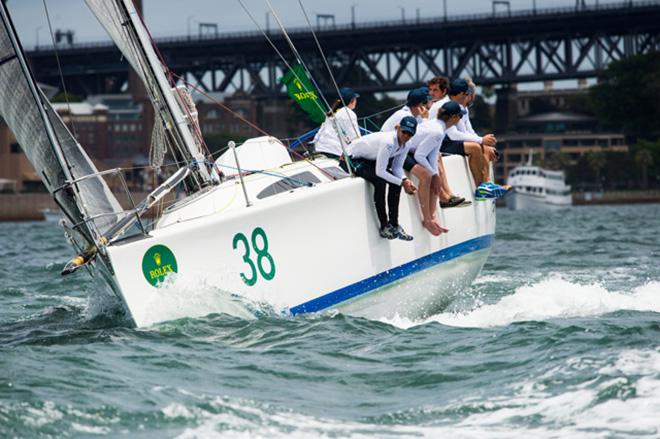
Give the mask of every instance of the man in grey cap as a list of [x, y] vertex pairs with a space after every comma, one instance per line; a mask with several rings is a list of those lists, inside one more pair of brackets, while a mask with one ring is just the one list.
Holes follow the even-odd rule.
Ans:
[[[374, 187], [374, 202], [380, 226], [380, 236], [389, 239], [397, 238], [406, 241], [410, 241], [414, 238], [405, 232], [398, 222], [398, 218], [400, 194], [402, 188], [409, 194], [413, 194], [417, 191], [413, 183], [404, 176], [403, 165], [408, 153], [408, 142], [415, 134], [417, 127], [417, 122], [413, 116], [404, 116], [394, 131], [372, 133], [355, 140], [349, 147], [348, 152], [354, 173], [370, 182]], [[347, 171], [346, 161], [341, 160], [340, 165]]]

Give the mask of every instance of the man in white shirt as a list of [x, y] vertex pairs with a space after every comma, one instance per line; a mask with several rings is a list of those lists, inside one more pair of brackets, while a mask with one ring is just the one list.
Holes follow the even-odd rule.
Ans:
[[437, 76], [428, 81], [428, 85], [429, 93], [432, 99], [432, 104], [429, 110], [428, 120], [436, 120], [439, 109], [441, 108], [443, 104], [449, 101], [448, 95], [449, 83], [449, 78], [442, 76]]
[[383, 124], [380, 131], [393, 131], [404, 116], [413, 116], [419, 124], [428, 118], [428, 109], [425, 104], [431, 99], [426, 88], [420, 88], [411, 90], [408, 95], [406, 105], [391, 115]]
[[[430, 120], [420, 125], [415, 136], [409, 142], [409, 152], [404, 165], [404, 169], [413, 173], [419, 180], [419, 186], [418, 199], [422, 213], [422, 222], [424, 226], [432, 235], [436, 236], [449, 231], [438, 223], [435, 215], [439, 196], [444, 191], [440, 169], [445, 170], [441, 165], [441, 158], [438, 153], [445, 135], [446, 130], [456, 124], [465, 113], [455, 102], [447, 102], [441, 107], [435, 120]], [[465, 201], [465, 199], [456, 197], [458, 201], [450, 207], [455, 206]], [[449, 198], [449, 194], [445, 194], [445, 198]]]
[[[399, 238], [408, 242], [414, 238], [405, 232], [398, 222], [398, 214], [400, 194], [402, 188], [409, 194], [413, 194], [417, 191], [413, 183], [404, 176], [403, 165], [408, 152], [407, 142], [414, 136], [417, 128], [417, 122], [413, 116], [405, 116], [397, 126], [395, 131], [372, 133], [355, 140], [349, 147], [348, 153], [355, 174], [369, 181], [374, 187], [374, 201], [380, 225], [380, 236], [389, 239]], [[346, 161], [341, 160], [340, 165], [347, 171]], [[385, 201], [387, 189], [387, 206]]]
[[[470, 169], [477, 186], [489, 180], [489, 171], [488, 160], [495, 160], [495, 147], [496, 139], [494, 135], [488, 134], [482, 137], [477, 135], [474, 131], [467, 128], [466, 121], [470, 119], [466, 113], [457, 125], [447, 130], [446, 136], [440, 151], [451, 154], [461, 154], [469, 157]], [[448, 96], [450, 100], [460, 105], [463, 110], [465, 110], [465, 103], [469, 96], [469, 88], [467, 82], [462, 79], [451, 80]]]

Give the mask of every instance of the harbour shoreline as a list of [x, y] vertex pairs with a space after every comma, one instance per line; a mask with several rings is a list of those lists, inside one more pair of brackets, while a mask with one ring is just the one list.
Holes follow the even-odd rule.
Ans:
[[[6, 222], [15, 221], [34, 221], [45, 220], [42, 211], [48, 209], [58, 209], [51, 196], [45, 193], [17, 193], [13, 194], [0, 194], [0, 221]], [[637, 204], [660, 203], [660, 190], [633, 190], [629, 191], [593, 192], [573, 192], [573, 205], [596, 205], [619, 204]], [[142, 200], [148, 193], [134, 193], [134, 200]], [[504, 200], [500, 199], [497, 205], [502, 208], [505, 204]]]

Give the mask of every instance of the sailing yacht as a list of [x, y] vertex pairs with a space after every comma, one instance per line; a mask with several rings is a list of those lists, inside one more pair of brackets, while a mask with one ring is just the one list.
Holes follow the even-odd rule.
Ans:
[[[225, 300], [227, 294], [250, 303], [265, 304], [287, 315], [333, 309], [370, 318], [399, 316], [417, 319], [438, 312], [473, 281], [487, 260], [495, 235], [495, 200], [482, 200], [464, 208], [439, 210], [439, 221], [451, 231], [436, 238], [422, 228], [420, 213], [414, 196], [401, 196], [400, 223], [416, 237], [413, 243], [380, 238], [369, 184], [344, 173], [332, 159], [294, 161], [280, 140], [265, 135], [231, 148], [215, 162], [208, 160], [195, 116], [194, 104], [185, 86], [177, 85], [157, 53], [146, 29], [131, 0], [85, 0], [142, 81], [155, 110], [156, 121], [151, 145], [153, 166], [161, 166], [166, 155], [177, 166], [167, 179], [143, 200], [124, 208], [106, 180], [122, 174], [120, 169], [99, 172], [36, 85], [4, 2], [0, 2], [2, 21], [0, 32], [0, 114], [10, 127], [65, 217], [65, 234], [77, 253], [61, 272], [69, 276], [83, 270], [109, 286], [136, 327], [183, 317], [198, 317], [217, 311], [217, 301]], [[455, 192], [472, 198], [476, 189], [464, 156], [451, 156], [443, 159], [449, 182]], [[166, 206], [164, 197], [173, 190], [184, 194]], [[195, 291], [203, 287], [219, 293], [201, 298]], [[147, 218], [146, 212], [157, 206], [159, 215]]]

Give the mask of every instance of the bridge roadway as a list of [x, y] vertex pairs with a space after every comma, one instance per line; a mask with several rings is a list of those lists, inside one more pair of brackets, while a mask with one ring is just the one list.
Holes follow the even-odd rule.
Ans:
[[[340, 85], [348, 83], [360, 91], [391, 91], [411, 89], [438, 73], [454, 77], [471, 75], [478, 84], [489, 85], [594, 77], [612, 61], [660, 49], [660, 0], [611, 4], [581, 9], [569, 8], [521, 11], [510, 14], [493, 14], [385, 22], [324, 27], [315, 30]], [[171, 70], [210, 91], [231, 92], [241, 89], [258, 97], [279, 96], [285, 91], [278, 81], [284, 70], [284, 65], [259, 31], [196, 37], [165, 38], [157, 40], [157, 46]], [[63, 45], [58, 50], [67, 87], [71, 92], [79, 94], [115, 93], [125, 86], [128, 76], [128, 66], [111, 43]], [[287, 30], [323, 90], [332, 89], [309, 28]], [[60, 82], [53, 46], [39, 48], [28, 53], [38, 81], [58, 86]], [[293, 58], [281, 32], [270, 31], [269, 36], [284, 55]]]

